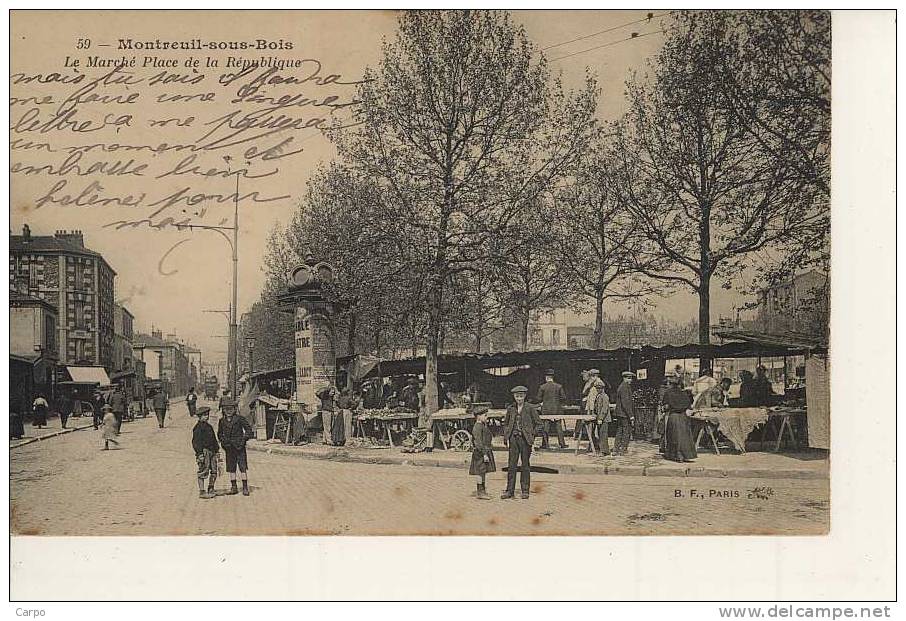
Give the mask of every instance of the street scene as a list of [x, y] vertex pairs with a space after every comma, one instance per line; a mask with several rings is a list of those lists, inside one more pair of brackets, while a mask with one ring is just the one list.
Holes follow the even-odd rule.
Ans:
[[[208, 26], [223, 39], [161, 37], [164, 15], [104, 14], [110, 30], [100, 29], [87, 13], [69, 15], [75, 49], [56, 43], [35, 54], [28, 44], [42, 33], [39, 16], [22, 11], [11, 22], [21, 36], [11, 55], [10, 408], [11, 535], [825, 535], [830, 530], [830, 14], [825, 11], [458, 11], [299, 12], [268, 21], [251, 11], [247, 25], [217, 10], [185, 17], [192, 28]], [[335, 47], [330, 33], [342, 32], [348, 48]]]
[[[469, 499], [470, 483], [459, 468], [341, 462], [251, 451], [248, 456], [252, 496], [229, 496], [226, 477], [216, 483], [216, 499], [200, 503], [190, 475], [195, 460], [188, 448], [194, 423], [184, 406], [175, 407], [172, 421], [162, 433], [150, 417], [124, 425], [120, 450], [105, 454], [97, 450], [98, 433], [88, 430], [16, 449], [11, 472], [13, 533], [24, 535], [289, 535], [400, 534], [395, 524], [407, 524], [406, 533], [425, 535], [504, 533], [558, 535], [607, 533], [625, 535], [707, 534], [800, 534], [825, 532], [828, 527], [828, 487], [825, 473], [803, 470], [786, 474], [811, 478], [762, 478], [563, 474], [538, 474], [533, 481], [534, 495], [526, 503], [494, 500], [486, 504]], [[491, 490], [499, 493], [505, 486], [505, 473], [488, 477]]]

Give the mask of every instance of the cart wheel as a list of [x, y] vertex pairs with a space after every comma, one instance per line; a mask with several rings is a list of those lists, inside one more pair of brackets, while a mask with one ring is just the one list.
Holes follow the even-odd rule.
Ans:
[[468, 451], [472, 449], [472, 436], [467, 430], [461, 429], [455, 432], [451, 438], [449, 444], [452, 449], [458, 451]]

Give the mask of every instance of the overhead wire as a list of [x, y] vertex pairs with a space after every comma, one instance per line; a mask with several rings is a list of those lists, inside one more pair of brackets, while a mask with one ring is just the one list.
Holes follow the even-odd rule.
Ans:
[[649, 22], [656, 18], [668, 15], [670, 11], [659, 13], [649, 13], [646, 17], [615, 26], [586, 35], [581, 36], [576, 38], [547, 46], [540, 50], [544, 51], [572, 43], [588, 39], [593, 37], [620, 29], [635, 24], [645, 22]]
[[649, 36], [660, 34], [663, 34], [660, 30], [644, 33], [635, 33], [631, 36], [626, 38], [582, 50], [552, 59], [550, 62], [554, 62], [562, 60], [581, 54], [613, 46], [622, 43], [643, 38]]

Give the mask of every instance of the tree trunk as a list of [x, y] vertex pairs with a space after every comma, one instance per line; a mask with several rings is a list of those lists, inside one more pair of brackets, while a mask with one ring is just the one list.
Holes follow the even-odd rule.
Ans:
[[347, 339], [347, 350], [346, 355], [350, 356], [355, 355], [356, 351], [355, 345], [357, 326], [357, 318], [355, 312], [351, 312], [349, 316]]
[[530, 318], [530, 312], [523, 312], [521, 320], [521, 333], [520, 337], [521, 341], [521, 351], [528, 351], [528, 330]]
[[593, 342], [592, 344], [594, 349], [601, 349], [603, 345], [603, 307], [604, 301], [603, 292], [597, 292], [595, 299], [596, 304], [595, 309], [595, 325], [593, 335]]
[[703, 274], [700, 281], [699, 288], [699, 343], [703, 345], [710, 344], [710, 274]]

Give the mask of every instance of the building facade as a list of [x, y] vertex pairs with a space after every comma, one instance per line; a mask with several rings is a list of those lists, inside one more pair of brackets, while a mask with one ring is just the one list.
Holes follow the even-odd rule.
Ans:
[[10, 294], [10, 397], [12, 406], [21, 411], [29, 406], [37, 394], [42, 394], [50, 401], [53, 396], [53, 374], [59, 356], [57, 336], [58, 330], [58, 316], [56, 308], [43, 299], [11, 289]]
[[202, 358], [202, 353], [200, 349], [190, 346], [185, 346], [184, 351], [187, 359], [188, 371], [188, 383], [189, 387], [193, 386], [199, 389], [201, 380]]
[[828, 299], [826, 295], [827, 276], [817, 270], [810, 270], [782, 283], [763, 289], [759, 292], [756, 324], [759, 331], [771, 334], [798, 333], [808, 334], [826, 331], [828, 314]]
[[114, 373], [126, 373], [134, 371], [133, 354], [133, 326], [134, 318], [130, 311], [120, 304], [114, 304], [114, 332], [113, 369]]
[[528, 326], [528, 350], [538, 350], [567, 349], [568, 345], [567, 336], [567, 322], [565, 309], [555, 309], [555, 310], [533, 313]]
[[165, 340], [159, 330], [152, 330], [152, 334], [135, 334], [133, 345], [133, 355], [145, 363], [146, 375], [150, 380], [159, 380], [164, 390], [172, 397], [182, 395], [187, 392], [190, 385], [189, 364], [182, 344], [174, 340]]
[[113, 371], [114, 361], [114, 286], [115, 272], [100, 254], [85, 247], [81, 231], [58, 231], [52, 236], [33, 236], [26, 224], [21, 235], [10, 235], [9, 267], [10, 287], [46, 301], [57, 309], [58, 317], [56, 341], [61, 364], [98, 365]]

